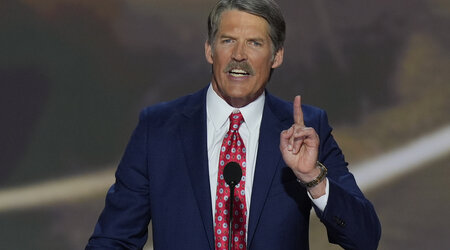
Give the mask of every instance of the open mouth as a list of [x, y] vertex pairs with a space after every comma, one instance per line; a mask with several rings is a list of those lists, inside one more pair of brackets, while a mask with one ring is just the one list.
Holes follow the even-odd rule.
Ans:
[[228, 72], [231, 76], [235, 77], [239, 77], [248, 76], [251, 74], [246, 71], [241, 69], [233, 69]]

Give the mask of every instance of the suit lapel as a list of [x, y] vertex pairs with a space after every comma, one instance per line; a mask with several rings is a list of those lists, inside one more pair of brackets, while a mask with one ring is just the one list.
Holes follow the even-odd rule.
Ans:
[[197, 204], [199, 208], [204, 227], [211, 249], [214, 249], [213, 226], [210, 190], [207, 149], [206, 108], [205, 109], [206, 88], [204, 90], [192, 95], [188, 103], [184, 107], [183, 115], [185, 119], [178, 128], [179, 137], [182, 142], [186, 160], [186, 164]]
[[[211, 249], [214, 249], [214, 234], [210, 190], [207, 148], [206, 105], [206, 93], [207, 87], [201, 91], [191, 96], [190, 100], [184, 106], [183, 115], [184, 120], [178, 128], [178, 135], [182, 143], [186, 160], [186, 164], [197, 204], [199, 208], [205, 231]], [[281, 131], [291, 125], [286, 114], [280, 114], [277, 109], [274, 98], [267, 94], [260, 131], [258, 150], [254, 180], [252, 192], [247, 244], [249, 248], [257, 226], [268, 194], [271, 187], [273, 178], [282, 161], [281, 155], [279, 151], [279, 136]]]
[[283, 121], [288, 119], [288, 117], [284, 118], [279, 116], [275, 107], [272, 103], [271, 96], [267, 93], [260, 131], [257, 157], [255, 169], [254, 181], [252, 191], [248, 232], [247, 246], [250, 247], [256, 229], [266, 200], [271, 187], [273, 178], [279, 166], [283, 161], [279, 149], [279, 140], [280, 132], [284, 129], [286, 129], [286, 124], [283, 125]]

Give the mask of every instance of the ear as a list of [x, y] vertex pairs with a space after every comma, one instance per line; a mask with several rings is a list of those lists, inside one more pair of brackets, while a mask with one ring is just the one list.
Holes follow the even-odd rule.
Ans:
[[284, 48], [280, 48], [276, 53], [273, 61], [272, 66], [271, 68], [274, 69], [278, 67], [282, 64], [283, 60], [284, 52]]
[[206, 41], [205, 44], [205, 56], [207, 61], [211, 64], [213, 64], [213, 57], [212, 48], [208, 41]]

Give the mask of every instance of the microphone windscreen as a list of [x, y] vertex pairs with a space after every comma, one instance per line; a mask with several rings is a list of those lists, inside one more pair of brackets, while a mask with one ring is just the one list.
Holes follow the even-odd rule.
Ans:
[[240, 166], [237, 162], [228, 162], [224, 168], [223, 173], [225, 181], [228, 185], [233, 186], [237, 185], [239, 183], [242, 176], [242, 170]]

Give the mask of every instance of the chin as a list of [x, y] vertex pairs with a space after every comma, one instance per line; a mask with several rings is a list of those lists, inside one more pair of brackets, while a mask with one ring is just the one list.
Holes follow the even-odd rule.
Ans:
[[250, 95], [249, 96], [248, 92], [243, 91], [239, 90], [230, 90], [232, 91], [228, 91], [228, 93], [227, 93], [230, 98], [239, 99], [244, 99], [242, 100], [248, 99]]

